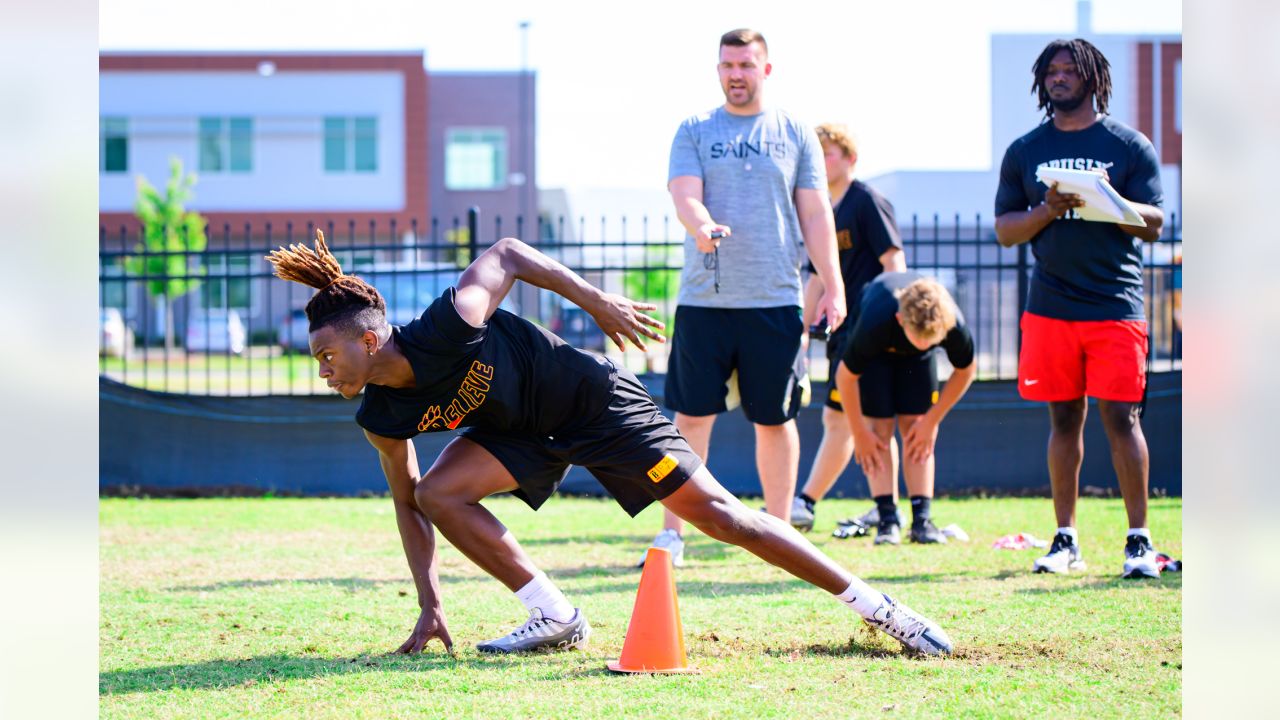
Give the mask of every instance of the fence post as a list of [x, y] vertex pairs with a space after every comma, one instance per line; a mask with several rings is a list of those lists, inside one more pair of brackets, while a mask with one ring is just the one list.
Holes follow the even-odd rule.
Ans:
[[1027, 255], [1028, 243], [1022, 243], [1017, 246], [1017, 289], [1018, 305], [1016, 309], [1016, 321], [1018, 345], [1018, 351], [1020, 356], [1022, 342], [1021, 315], [1025, 309], [1028, 292], [1028, 259]]
[[468, 245], [469, 253], [468, 264], [475, 261], [478, 255], [478, 238], [480, 209], [476, 206], [472, 206], [467, 210], [468, 234]]

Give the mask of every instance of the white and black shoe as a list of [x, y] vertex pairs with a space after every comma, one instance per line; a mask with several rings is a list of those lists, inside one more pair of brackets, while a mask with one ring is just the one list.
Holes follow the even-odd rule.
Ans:
[[884, 632], [899, 641], [907, 649], [927, 655], [940, 656], [952, 654], [953, 643], [944, 631], [935, 623], [884, 594], [885, 603], [871, 617], [864, 619], [866, 623]]
[[1063, 533], [1056, 533], [1048, 554], [1035, 560], [1033, 564], [1033, 570], [1037, 573], [1048, 573], [1061, 574], [1085, 569], [1086, 565], [1082, 558], [1080, 549], [1072, 537]]
[[[655, 538], [650, 547], [659, 548], [668, 550], [671, 556], [671, 562], [674, 567], [683, 567], [684, 542], [679, 533], [672, 529], [663, 529]], [[647, 550], [635, 567], [643, 569], [647, 556]]]
[[1160, 570], [1157, 560], [1157, 554], [1152, 545], [1150, 539], [1142, 535], [1129, 535], [1126, 540], [1125, 553], [1125, 561], [1123, 565], [1122, 576], [1129, 579], [1152, 578], [1159, 578]]
[[562, 622], [545, 617], [540, 609], [534, 608], [526, 622], [505, 636], [476, 645], [480, 653], [500, 654], [517, 653], [547, 650], [585, 649], [588, 645], [591, 629], [582, 611], [578, 608], [568, 621]]

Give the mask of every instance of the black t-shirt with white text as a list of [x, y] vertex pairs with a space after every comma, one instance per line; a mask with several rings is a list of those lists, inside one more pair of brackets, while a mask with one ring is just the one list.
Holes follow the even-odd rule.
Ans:
[[422, 433], [474, 427], [539, 436], [551, 435], [593, 418], [607, 406], [617, 371], [611, 363], [568, 345], [556, 335], [499, 308], [484, 326], [476, 329], [460, 317], [454, 305], [455, 289], [448, 289], [417, 319], [391, 330], [397, 347], [407, 357], [416, 379], [414, 388], [396, 388], [367, 384], [356, 419], [360, 426], [380, 436], [403, 439]]
[[941, 342], [925, 351], [920, 350], [910, 343], [896, 317], [899, 305], [895, 292], [903, 289], [924, 276], [913, 271], [883, 273], [865, 285], [856, 310], [846, 321], [854, 326], [842, 359], [849, 371], [857, 375], [863, 375], [873, 360], [886, 353], [898, 357], [917, 357], [938, 347], [942, 347], [951, 365], [956, 369], [968, 367], [974, 360], [974, 341], [960, 310], [956, 308], [956, 326], [950, 330]]
[[[1081, 220], [1072, 209], [1039, 232], [1030, 242], [1036, 259], [1030, 283], [1026, 311], [1052, 318], [1077, 321], [1144, 320], [1141, 241], [1113, 223]], [[1106, 116], [1081, 131], [1061, 131], [1049, 120], [1012, 143], [1004, 156], [995, 203], [995, 215], [1030, 209], [1042, 203], [1048, 187], [1035, 178], [1038, 166], [1084, 170], [1106, 169], [1111, 186], [1126, 200], [1160, 207], [1163, 198], [1158, 160], [1152, 143], [1139, 132]]]

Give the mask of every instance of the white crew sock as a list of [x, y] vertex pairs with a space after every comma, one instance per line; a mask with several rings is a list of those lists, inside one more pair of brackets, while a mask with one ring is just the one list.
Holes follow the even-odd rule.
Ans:
[[568, 622], [575, 613], [575, 609], [551, 580], [542, 572], [538, 572], [531, 581], [517, 591], [516, 596], [530, 613], [534, 608], [540, 609], [544, 617], [561, 622]]
[[1152, 539], [1148, 528], [1130, 528], [1127, 533], [1126, 537], [1135, 535], [1139, 535], [1144, 537], [1150, 542]]
[[839, 600], [853, 609], [865, 618], [870, 618], [885, 602], [884, 596], [854, 575], [848, 588], [842, 593], [836, 596]]
[[1078, 535], [1076, 529], [1072, 527], [1059, 527], [1056, 532], [1060, 534], [1066, 535], [1071, 538], [1074, 544], [1078, 545]]

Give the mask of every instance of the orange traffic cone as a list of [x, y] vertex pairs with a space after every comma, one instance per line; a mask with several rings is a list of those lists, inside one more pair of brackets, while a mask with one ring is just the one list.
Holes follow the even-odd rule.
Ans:
[[621, 673], [694, 673], [698, 671], [689, 666], [686, 655], [673, 575], [670, 552], [661, 548], [649, 548], [640, 581], [632, 616], [627, 631], [620, 660], [607, 663], [608, 670]]

